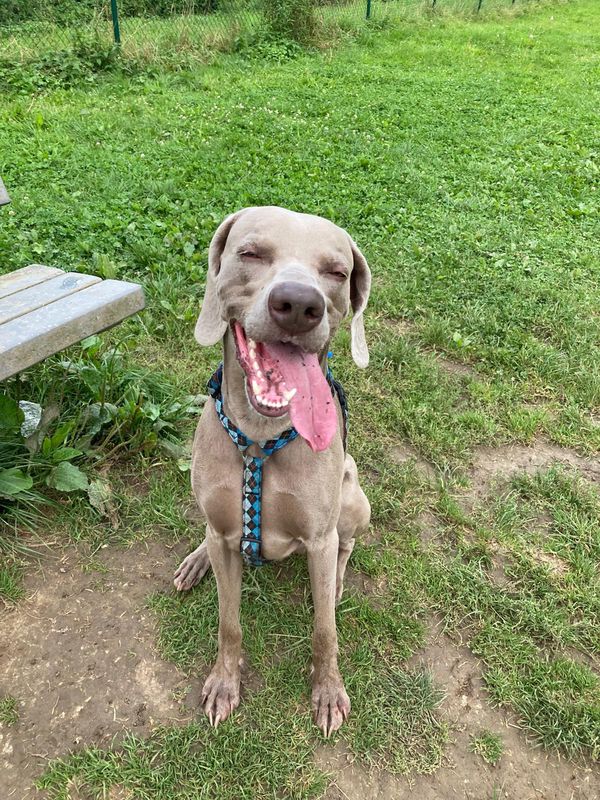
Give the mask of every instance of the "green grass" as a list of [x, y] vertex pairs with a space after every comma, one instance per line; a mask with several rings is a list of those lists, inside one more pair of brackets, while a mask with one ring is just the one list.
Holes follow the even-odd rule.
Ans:
[[472, 735], [470, 746], [472, 752], [479, 754], [486, 762], [494, 766], [496, 765], [503, 755], [504, 749], [502, 738], [498, 735], [484, 729], [477, 735]]
[[426, 560], [416, 558], [426, 590], [436, 607], [445, 614], [448, 627], [459, 629], [473, 651], [485, 663], [484, 680], [494, 701], [515, 710], [521, 719], [547, 747], [562, 747], [569, 755], [585, 754], [595, 759], [600, 755], [600, 678], [597, 671], [600, 648], [600, 584], [597, 571], [598, 551], [600, 544], [600, 503], [596, 490], [576, 476], [570, 476], [554, 468], [533, 478], [519, 477], [503, 496], [490, 495], [473, 515], [454, 521], [447, 520], [445, 544], [431, 549]]
[[20, 581], [21, 573], [18, 567], [13, 564], [4, 564], [0, 566], [0, 600], [2, 600], [7, 604], [13, 604], [22, 598], [24, 594]]
[[[216, 11], [209, 14], [173, 14], [167, 17], [131, 16], [120, 10], [121, 51], [127, 62], [150, 63], [176, 68], [212, 59], [215, 53], [248, 50], [249, 54], [280, 62], [298, 51], [291, 42], [277, 42], [269, 35], [260, 3], [250, 3], [239, 0], [221, 0]], [[57, 22], [53, 9], [49, 7], [33, 15], [33, 19], [0, 28], [0, 59], [27, 63], [60, 52], [64, 53], [76, 47], [79, 36], [96, 38], [104, 49], [115, 42], [111, 17], [82, 9], [72, 23]], [[478, 0], [440, 0], [434, 12], [431, 8], [431, 0], [372, 0], [369, 25], [376, 30], [383, 26], [430, 16], [475, 15]], [[314, 15], [316, 21], [313, 45], [326, 48], [348, 35], [365, 30], [366, 0], [341, 0], [317, 6]], [[500, 12], [515, 13], [510, 0], [483, 0], [480, 17]], [[517, 0], [522, 11], [532, 0]], [[300, 38], [304, 41], [301, 29]]]
[[[222, 216], [243, 205], [275, 203], [328, 216], [351, 231], [372, 264], [374, 288], [366, 326], [373, 361], [365, 373], [353, 368], [346, 331], [337, 338], [333, 368], [349, 391], [352, 417], [350, 443], [373, 507], [373, 542], [357, 546], [351, 562], [377, 589], [369, 594], [350, 588], [339, 609], [340, 660], [354, 710], [342, 736], [359, 760], [402, 773], [435, 771], [449, 735], [440, 710], [441, 694], [428, 674], [407, 667], [409, 657], [423, 648], [433, 612], [479, 656], [488, 693], [542, 744], [576, 758], [600, 756], [598, 493], [582, 476], [553, 467], [485, 490], [473, 507], [465, 502], [471, 458], [478, 447], [547, 440], [597, 459], [600, 445], [598, 177], [600, 168], [597, 110], [600, 105], [600, 8], [590, 0], [532, 7], [530, 13], [471, 21], [444, 17], [391, 25], [327, 56], [307, 55], [279, 64], [225, 57], [195, 71], [107, 75], [86, 86], [7, 95], [0, 111], [0, 171], [13, 197], [0, 230], [3, 270], [36, 261], [142, 281], [149, 301], [145, 313], [106, 337], [109, 343], [126, 336], [134, 345], [123, 353], [123, 369], [165, 375], [179, 393], [202, 391], [218, 350], [198, 350], [191, 333], [202, 295], [208, 242]], [[239, 711], [215, 733], [203, 722], [157, 730], [145, 741], [131, 736], [115, 750], [86, 749], [51, 765], [42, 780], [50, 798], [66, 798], [69, 779], [77, 776], [97, 796], [120, 784], [138, 798], [214, 797], [232, 798], [319, 797], [328, 783], [312, 761], [321, 739], [310, 723], [308, 670], [311, 611], [304, 563], [299, 561], [244, 576], [245, 695]], [[73, 539], [92, 543], [186, 534], [187, 477], [166, 455], [143, 452], [131, 460], [104, 465], [120, 527], [114, 531], [78, 497], [60, 508]], [[217, 609], [214, 583], [210, 579], [187, 597], [162, 594], [151, 598], [162, 653], [184, 670], [202, 673], [215, 655]], [[29, 372], [20, 391], [44, 403], [45, 374], [59, 368], [52, 362]], [[407, 444], [436, 471], [429, 481], [420, 463], [395, 464], [393, 447]], [[422, 537], [423, 518], [436, 537]], [[449, 371], [440, 356], [464, 368]]]
[[[246, 578], [242, 602], [246, 667], [247, 692], [238, 713], [215, 731], [202, 722], [182, 728], [158, 730], [145, 742], [132, 736], [119, 751], [104, 752], [92, 749], [53, 767], [40, 784], [58, 798], [67, 780], [80, 775], [93, 787], [117, 784], [145, 796], [160, 798], [263, 798], [281, 796], [296, 798], [319, 796], [327, 782], [312, 762], [315, 747], [321, 739], [312, 726], [309, 698], [310, 629], [312, 617], [307, 588], [308, 575], [298, 559], [292, 569], [261, 571]], [[436, 713], [442, 696], [426, 673], [406, 669], [405, 660], [422, 641], [422, 626], [414, 617], [414, 608], [394, 603], [384, 610], [375, 608], [363, 597], [351, 593], [340, 606], [342, 666], [355, 707], [345, 732], [355, 751], [374, 764], [404, 773], [430, 771], [441, 762], [447, 729]], [[215, 657], [217, 610], [215, 583], [209, 580], [188, 597], [159, 594], [150, 603], [160, 621], [159, 646], [166, 656], [195, 675]]]
[[[190, 449], [186, 441], [204, 398], [184, 394], [170, 377], [147, 366], [136, 366], [126, 355], [136, 345], [129, 336], [106, 347], [100, 336], [92, 336], [71, 351], [67, 359], [59, 357], [47, 360], [39, 369], [27, 372], [8, 384], [8, 393], [0, 392], [0, 552], [11, 554], [28, 550], [21, 531], [34, 529], [42, 515], [43, 505], [49, 506], [69, 494], [85, 497], [101, 518], [116, 527], [118, 518], [117, 501], [111, 482], [97, 473], [126, 453], [130, 459], [135, 453], [147, 458], [173, 460], [183, 473], [190, 469]], [[19, 404], [22, 397], [30, 397], [27, 419]], [[72, 522], [72, 537], [77, 538], [78, 518]], [[89, 475], [88, 465], [93, 462], [95, 474]]]
[[7, 726], [11, 726], [15, 725], [19, 718], [18, 706], [18, 702], [13, 696], [6, 696], [0, 699], [0, 724]]

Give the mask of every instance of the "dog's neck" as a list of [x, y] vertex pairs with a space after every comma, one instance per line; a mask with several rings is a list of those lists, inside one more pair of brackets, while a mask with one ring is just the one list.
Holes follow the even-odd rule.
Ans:
[[[237, 359], [234, 340], [230, 329], [228, 329], [223, 340], [223, 379], [222, 392], [225, 413], [234, 424], [248, 437], [254, 441], [261, 441], [275, 438], [285, 429], [293, 427], [288, 414], [278, 417], [268, 417], [260, 414], [251, 406], [246, 393], [246, 379], [245, 374]], [[324, 375], [327, 371], [327, 346], [320, 360]]]

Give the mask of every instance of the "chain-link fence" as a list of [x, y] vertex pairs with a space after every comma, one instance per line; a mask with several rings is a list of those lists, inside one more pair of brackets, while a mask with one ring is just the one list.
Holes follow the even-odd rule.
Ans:
[[[281, 25], [281, 16], [287, 14], [296, 26], [309, 25], [322, 30], [349, 27], [368, 19], [379, 19], [409, 12], [445, 10], [475, 12], [489, 8], [505, 7], [528, 0], [53, 0], [0, 0], [0, 58], [12, 61], [30, 61], [45, 55], [68, 50], [85, 36], [107, 45], [117, 42], [124, 54], [151, 60], [180, 53], [230, 49], [240, 40], [261, 28], [272, 27], [274, 21]], [[301, 38], [297, 29], [290, 30], [291, 38]]]

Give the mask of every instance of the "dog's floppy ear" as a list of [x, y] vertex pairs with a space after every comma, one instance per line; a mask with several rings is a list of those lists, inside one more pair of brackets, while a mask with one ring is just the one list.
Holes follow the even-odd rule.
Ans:
[[221, 264], [221, 257], [231, 228], [242, 212], [238, 211], [228, 216], [219, 226], [212, 239], [209, 247], [208, 264], [204, 297], [200, 313], [196, 325], [194, 333], [196, 341], [201, 345], [208, 346], [214, 345], [222, 339], [227, 328], [227, 322], [222, 318], [220, 304], [217, 291], [217, 280]]
[[350, 297], [353, 314], [351, 325], [351, 349], [354, 362], [361, 368], [367, 368], [369, 361], [369, 356], [364, 327], [363, 313], [368, 301], [371, 283], [371, 273], [365, 258], [353, 240], [350, 239], [354, 262], [351, 276]]

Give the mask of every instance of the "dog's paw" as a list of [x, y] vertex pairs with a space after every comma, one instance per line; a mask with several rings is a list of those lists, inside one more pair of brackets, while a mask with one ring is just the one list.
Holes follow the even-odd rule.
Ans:
[[240, 673], [232, 674], [219, 665], [215, 665], [204, 685], [202, 692], [202, 703], [204, 712], [207, 716], [211, 725], [216, 728], [238, 707], [240, 699]]
[[189, 590], [199, 582], [209, 569], [210, 565], [210, 561], [207, 549], [204, 542], [202, 545], [186, 557], [175, 572], [174, 579], [175, 588], [179, 591]]
[[329, 737], [331, 733], [338, 730], [349, 715], [351, 704], [340, 677], [331, 679], [313, 682], [312, 699], [313, 720], [325, 737]]

